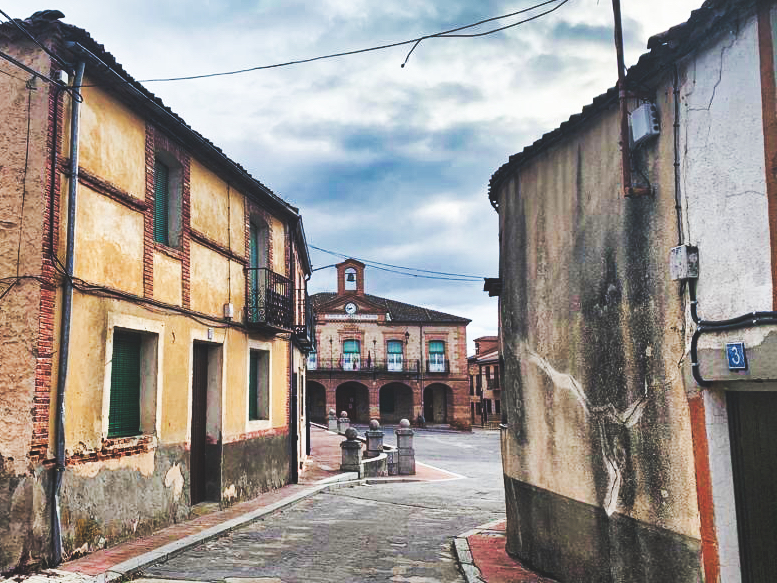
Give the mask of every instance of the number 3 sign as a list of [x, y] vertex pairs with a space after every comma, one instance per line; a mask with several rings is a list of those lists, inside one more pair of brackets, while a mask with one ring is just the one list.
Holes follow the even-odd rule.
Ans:
[[726, 351], [729, 370], [747, 370], [747, 362], [744, 344], [743, 342], [726, 343]]

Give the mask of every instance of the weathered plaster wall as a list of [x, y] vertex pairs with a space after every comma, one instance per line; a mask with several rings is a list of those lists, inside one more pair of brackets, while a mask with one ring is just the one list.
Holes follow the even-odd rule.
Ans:
[[180, 261], [165, 254], [160, 252], [154, 252], [153, 262], [154, 278], [154, 298], [171, 305], [182, 306], [182, 266]]
[[[138, 199], [145, 199], [145, 123], [143, 119], [98, 87], [84, 87], [83, 92], [84, 100], [81, 108], [79, 154], [79, 165], [94, 175], [98, 176]], [[69, 156], [69, 141], [65, 140], [64, 155]], [[90, 80], [87, 73], [84, 81], [84, 85], [90, 85]], [[69, 136], [69, 120], [66, 130]]]
[[223, 496], [226, 502], [240, 501], [252, 498], [268, 490], [280, 487], [289, 481], [289, 437], [287, 432], [283, 431], [252, 439], [224, 444], [222, 471]]
[[194, 242], [191, 246], [191, 274], [192, 278], [191, 295], [191, 306], [193, 310], [221, 317], [223, 313], [223, 306], [228, 300], [229, 260], [222, 255]]
[[[0, 417], [3, 426], [0, 432], [0, 573], [31, 557], [41, 556], [41, 537], [48, 529], [44, 473], [33, 465], [28, 457], [32, 444], [34, 424], [37, 348], [41, 297], [40, 286], [35, 280], [21, 280], [0, 302], [0, 359], [2, 371], [0, 378]], [[37, 80], [29, 90], [25, 85], [29, 75], [4, 61], [0, 69], [22, 80], [3, 75], [0, 96], [0, 185], [0, 279], [40, 275], [41, 270], [46, 174], [46, 141], [49, 128], [49, 85]], [[37, 70], [50, 71], [50, 59], [26, 43], [12, 44], [0, 37], [0, 51], [12, 55]], [[29, 112], [29, 152], [27, 138], [28, 108]], [[0, 295], [8, 286], [1, 284]]]
[[[510, 427], [502, 437], [508, 516], [508, 549], [541, 570], [560, 576], [572, 573], [586, 581], [698, 581], [699, 528], [689, 416], [678, 362], [685, 351], [678, 323], [683, 318], [676, 287], [668, 278], [667, 257], [676, 240], [672, 162], [672, 133], [668, 131], [636, 157], [656, 190], [655, 196], [623, 200], [620, 190], [617, 106], [522, 165], [499, 189], [502, 293], [501, 302], [502, 342], [505, 365], [504, 403]], [[664, 84], [656, 95], [662, 128], [672, 128], [672, 86]]]

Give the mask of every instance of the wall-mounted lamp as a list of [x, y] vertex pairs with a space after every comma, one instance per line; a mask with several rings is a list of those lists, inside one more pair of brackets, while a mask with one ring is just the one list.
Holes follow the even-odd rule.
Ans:
[[409, 335], [410, 337], [409, 331], [406, 331], [405, 334], [405, 339], [407, 345], [409, 342]]

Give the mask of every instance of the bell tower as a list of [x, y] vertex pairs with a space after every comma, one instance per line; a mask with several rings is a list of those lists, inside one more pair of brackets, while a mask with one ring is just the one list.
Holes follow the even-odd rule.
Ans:
[[364, 272], [365, 264], [353, 259], [348, 259], [336, 265], [337, 270], [338, 290], [338, 295], [364, 295]]

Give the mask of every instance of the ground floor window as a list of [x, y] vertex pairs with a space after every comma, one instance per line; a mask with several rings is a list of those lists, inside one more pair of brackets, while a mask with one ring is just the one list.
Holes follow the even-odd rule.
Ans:
[[141, 434], [141, 355], [142, 335], [138, 333], [124, 330], [115, 330], [113, 338], [113, 344], [108, 425], [108, 437], [123, 437]]
[[262, 350], [251, 350], [249, 361], [249, 420], [264, 420], [269, 419], [270, 401], [269, 378], [269, 352]]

